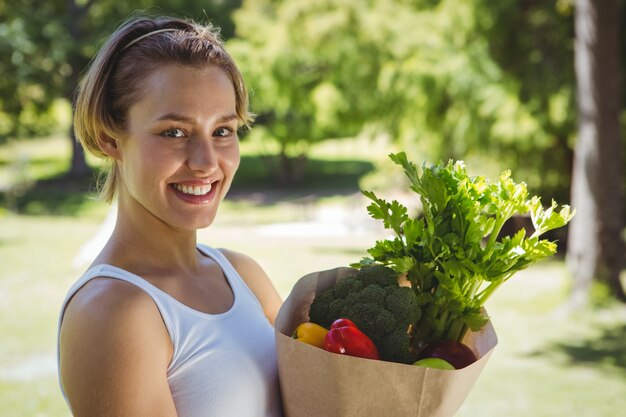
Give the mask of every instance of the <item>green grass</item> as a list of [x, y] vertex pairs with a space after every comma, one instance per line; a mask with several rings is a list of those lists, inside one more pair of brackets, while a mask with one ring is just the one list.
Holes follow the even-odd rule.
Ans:
[[[562, 307], [567, 297], [569, 278], [563, 261], [555, 260], [517, 274], [488, 301], [487, 308], [499, 338], [497, 347], [457, 417], [613, 417], [626, 407], [626, 306], [609, 303], [568, 314]], [[0, 401], [3, 417], [68, 417], [69, 413], [60, 395], [55, 372], [56, 327], [59, 307], [69, 286], [80, 275], [82, 267], [72, 267], [73, 259], [80, 249], [98, 230], [109, 208], [82, 192], [68, 191], [61, 187], [50, 195], [40, 194], [25, 199], [25, 214], [0, 213]], [[350, 222], [364, 213], [365, 202], [362, 198], [349, 192], [355, 184], [352, 179], [335, 194], [324, 193], [318, 185], [296, 191], [280, 192], [272, 190], [256, 193], [236, 193], [225, 202], [214, 226], [199, 232], [200, 240], [214, 246], [224, 246], [250, 254], [264, 267], [284, 298], [298, 278], [309, 272], [347, 264], [359, 259], [373, 242], [384, 235], [377, 227], [355, 227], [346, 234], [297, 236], [287, 228], [282, 233], [271, 233], [268, 227], [280, 223], [298, 222], [305, 225], [316, 217], [333, 221], [332, 213], [348, 213], [337, 221]], [[56, 168], [39, 165], [42, 175], [53, 175], [63, 164], [57, 160], [64, 154], [51, 147], [49, 159]], [[315, 157], [330, 170], [351, 170], [340, 166], [341, 158], [320, 154]], [[0, 172], [9, 165], [10, 154], [5, 147], [0, 147]], [[20, 148], [27, 151], [49, 144], [33, 142]], [[343, 160], [364, 161], [361, 170], [369, 161], [356, 154]], [[319, 173], [320, 178], [331, 180], [334, 174]], [[38, 202], [40, 210], [33, 209], [32, 202]]]
[[0, 332], [3, 336], [0, 345], [0, 402], [5, 416], [60, 416], [69, 415], [60, 397], [54, 369], [57, 318], [60, 305], [68, 285], [77, 278], [78, 272], [71, 267], [73, 257], [82, 243], [95, 233], [99, 225], [98, 220], [70, 217], [28, 216], [3, 215], [0, 219], [0, 263], [2, 267], [0, 274]]
[[[70, 149], [68, 140], [61, 136], [42, 139], [16, 141], [0, 146], [0, 204], [12, 211], [29, 215], [62, 215], [88, 216], [102, 208], [95, 195], [96, 185], [95, 178], [78, 179], [65, 177], [61, 174], [67, 170]], [[284, 183], [278, 179], [277, 161], [259, 154], [255, 147], [244, 142], [241, 147], [242, 153], [240, 167], [234, 180], [228, 200], [242, 203], [247, 208], [250, 203], [264, 212], [263, 208], [283, 202], [294, 203], [338, 196], [346, 196], [358, 191], [360, 178], [374, 170], [373, 161], [364, 156], [362, 138], [351, 141], [340, 141], [334, 146], [328, 143], [322, 144], [317, 151], [311, 153], [303, 168], [304, 178], [296, 184]], [[89, 165], [97, 172], [103, 165], [96, 160], [88, 157]]]
[[613, 304], [600, 308], [568, 313], [563, 308], [569, 284], [568, 275], [562, 262], [552, 262], [521, 272], [503, 286], [486, 305], [499, 338], [499, 344], [459, 416], [521, 416], [548, 417], [572, 415], [594, 417], [613, 416], [626, 406], [626, 399], [623, 395], [626, 389], [626, 307]]
[[[487, 307], [499, 337], [499, 344], [458, 416], [542, 416], [549, 417], [570, 416], [609, 417], [626, 406], [626, 361], [624, 345], [626, 338], [626, 308], [613, 305], [601, 309], [587, 310], [571, 315], [560, 313], [559, 307], [565, 299], [568, 282], [564, 264], [558, 262], [548, 263], [519, 274], [503, 287], [489, 302]], [[54, 358], [58, 309], [68, 286], [81, 272], [71, 267], [72, 259], [82, 244], [97, 231], [99, 224], [96, 217], [85, 219], [55, 216], [8, 216], [0, 218], [1, 239], [0, 258], [3, 268], [0, 274], [1, 314], [0, 333], [4, 335], [0, 350], [0, 398], [8, 417], [45, 416], [67, 416], [51, 366]], [[271, 276], [282, 295], [286, 296], [296, 279], [308, 272], [346, 264], [359, 258], [376, 234], [358, 234], [332, 238], [322, 237], [298, 238], [263, 234], [262, 226], [233, 224], [229, 221], [218, 221], [215, 227], [201, 231], [201, 240], [217, 246], [225, 246], [252, 254]], [[224, 220], [233, 214], [224, 206]], [[45, 369], [32, 369], [29, 364]]]

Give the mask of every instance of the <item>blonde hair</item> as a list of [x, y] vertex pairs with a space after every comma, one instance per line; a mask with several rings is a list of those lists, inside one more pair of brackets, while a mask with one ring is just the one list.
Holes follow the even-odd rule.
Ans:
[[106, 160], [111, 165], [99, 193], [105, 201], [112, 202], [117, 184], [117, 168], [111, 158], [103, 152], [97, 141], [104, 136], [116, 138], [125, 130], [129, 108], [142, 98], [142, 82], [161, 64], [172, 64], [196, 68], [211, 65], [219, 67], [229, 75], [234, 86], [236, 101], [236, 111], [241, 125], [248, 127], [253, 122], [253, 115], [248, 108], [248, 92], [242, 76], [233, 59], [225, 50], [217, 29], [210, 24], [204, 25], [188, 20], [166, 17], [133, 17], [121, 25], [108, 39], [91, 63], [78, 88], [74, 117], [74, 130], [77, 138], [85, 150], [95, 156]]

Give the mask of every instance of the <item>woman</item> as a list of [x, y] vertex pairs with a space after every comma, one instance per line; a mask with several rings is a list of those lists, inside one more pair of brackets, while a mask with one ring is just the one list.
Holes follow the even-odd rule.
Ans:
[[59, 325], [59, 371], [62, 390], [75, 416], [189, 417], [194, 416], [281, 416], [273, 326], [281, 300], [264, 271], [250, 257], [228, 250], [219, 250], [196, 244], [196, 230], [210, 226], [240, 164], [237, 130], [251, 122], [246, 87], [236, 66], [211, 27], [172, 18], [135, 18], [122, 25], [108, 40], [90, 66], [79, 88], [75, 113], [75, 131], [85, 150], [112, 163], [102, 192], [106, 201], [117, 197], [118, 213], [113, 234], [90, 268], [70, 290], [63, 305]]

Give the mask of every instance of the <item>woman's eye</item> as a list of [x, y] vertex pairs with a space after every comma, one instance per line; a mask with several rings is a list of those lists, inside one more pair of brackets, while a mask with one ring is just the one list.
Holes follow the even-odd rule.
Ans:
[[186, 136], [185, 131], [179, 128], [169, 128], [171, 129], [164, 130], [161, 134], [162, 136], [170, 138], [182, 138]]
[[233, 132], [230, 128], [221, 127], [223, 128], [217, 128], [214, 134], [215, 136], [222, 137], [226, 137], [230, 136]]

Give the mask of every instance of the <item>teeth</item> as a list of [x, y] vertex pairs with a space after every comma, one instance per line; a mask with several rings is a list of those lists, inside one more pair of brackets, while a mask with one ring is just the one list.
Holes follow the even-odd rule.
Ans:
[[210, 192], [212, 187], [211, 184], [200, 186], [187, 186], [179, 184], [173, 184], [174, 188], [183, 193], [193, 195], [204, 195]]

